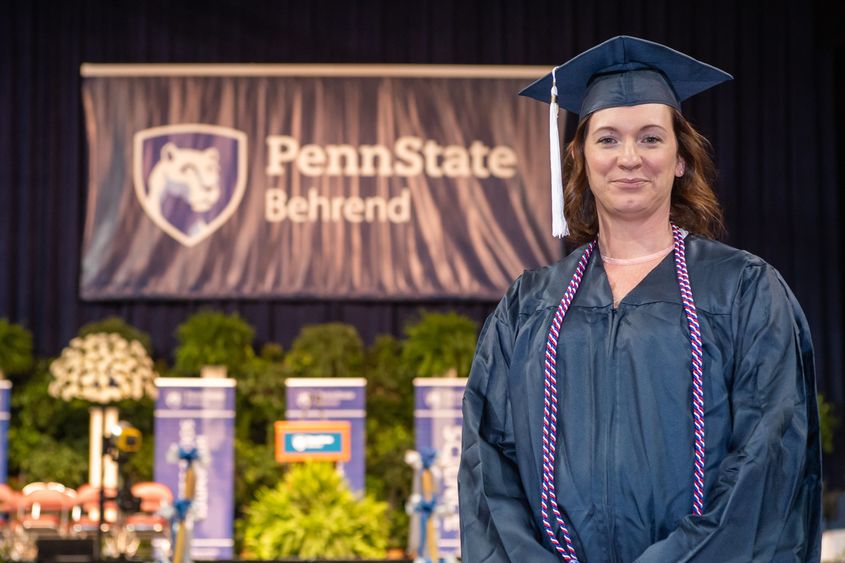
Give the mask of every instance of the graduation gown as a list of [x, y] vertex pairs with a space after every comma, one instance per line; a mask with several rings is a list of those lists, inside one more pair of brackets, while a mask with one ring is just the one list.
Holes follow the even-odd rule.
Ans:
[[[557, 500], [581, 562], [694, 562], [818, 561], [820, 538], [820, 448], [812, 347], [805, 315], [778, 272], [759, 258], [711, 240], [686, 236], [687, 265], [703, 339], [706, 450], [704, 513], [692, 517], [693, 438], [689, 333], [676, 278], [672, 252], [613, 309], [611, 292], [598, 249], [594, 253], [562, 326], [557, 353], [558, 413], [556, 475]], [[543, 352], [552, 318], [583, 251], [583, 246], [555, 265], [524, 273], [512, 286], [482, 329], [463, 403], [464, 429], [459, 480], [462, 560], [471, 563], [492, 562], [549, 563], [561, 560], [546, 537], [540, 517], [543, 403]]]

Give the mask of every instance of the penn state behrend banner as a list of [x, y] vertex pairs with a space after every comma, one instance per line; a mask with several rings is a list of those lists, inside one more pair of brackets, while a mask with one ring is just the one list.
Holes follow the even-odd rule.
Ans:
[[548, 106], [517, 96], [519, 89], [548, 70], [528, 67], [330, 66], [83, 65], [83, 96], [89, 152], [89, 179], [80, 290], [84, 299], [277, 297], [498, 299], [520, 272], [557, 259], [562, 247], [550, 234]]
[[233, 527], [234, 511], [234, 458], [235, 380], [226, 378], [157, 378], [158, 395], [154, 415], [154, 480], [168, 485], [174, 494], [174, 501], [184, 497], [184, 465], [173, 462], [168, 455], [174, 445], [186, 451], [196, 448], [200, 458], [195, 464], [196, 487], [191, 506], [193, 525], [191, 536], [191, 559], [232, 559], [234, 551]]
[[458, 508], [458, 473], [461, 451], [462, 421], [462, 400], [466, 383], [466, 378], [416, 378], [413, 383], [415, 390], [415, 444], [417, 451], [434, 450], [436, 453], [435, 464], [441, 469], [438, 487], [435, 527], [438, 533], [437, 541], [438, 549], [441, 555], [460, 556], [460, 524]]
[[286, 390], [286, 407], [285, 418], [289, 421], [349, 421], [349, 462], [337, 462], [338, 468], [343, 475], [352, 491], [363, 494], [365, 489], [366, 378], [287, 378], [285, 382]]

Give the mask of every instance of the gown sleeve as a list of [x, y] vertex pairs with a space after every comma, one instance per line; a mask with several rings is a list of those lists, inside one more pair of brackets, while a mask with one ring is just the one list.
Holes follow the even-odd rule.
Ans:
[[636, 560], [641, 563], [666, 562], [776, 562], [819, 561], [821, 526], [820, 475], [821, 467], [818, 414], [816, 401], [812, 345], [806, 320], [792, 293], [774, 269], [765, 264], [746, 268], [733, 305], [734, 372], [730, 397], [733, 427], [728, 454], [720, 465], [716, 479], [705, 500], [705, 512], [700, 516], [686, 516], [669, 536], [651, 546]]
[[560, 560], [543, 547], [517, 468], [507, 380], [513, 342], [513, 330], [509, 321], [508, 304], [514, 293], [513, 289], [502, 301], [495, 312], [488, 318], [482, 330], [463, 400], [462, 456], [458, 475], [462, 560], [472, 563], [493, 562], [509, 562], [554, 563]]

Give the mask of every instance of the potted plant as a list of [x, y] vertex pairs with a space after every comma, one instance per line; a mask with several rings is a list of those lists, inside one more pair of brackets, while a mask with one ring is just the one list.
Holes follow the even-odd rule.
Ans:
[[360, 377], [363, 371], [364, 361], [364, 345], [355, 328], [345, 323], [326, 323], [305, 326], [293, 343], [291, 349], [285, 358], [284, 364], [289, 375], [295, 377]]
[[203, 310], [191, 316], [177, 328], [177, 338], [179, 342], [175, 352], [175, 370], [184, 374], [197, 374], [205, 371], [205, 375], [225, 377], [228, 372], [239, 372], [243, 365], [255, 355], [252, 345], [255, 330], [236, 314], [228, 315], [217, 311]]
[[413, 372], [415, 377], [468, 377], [477, 341], [477, 324], [472, 319], [454, 312], [446, 313], [422, 312], [420, 319], [416, 322], [407, 326], [404, 331], [407, 338], [403, 344], [402, 365]]
[[285, 557], [295, 557], [303, 559], [381, 559], [386, 555], [387, 535], [383, 519], [388, 505], [369, 496], [359, 499], [348, 489], [343, 479], [332, 465], [327, 463], [298, 463], [294, 464], [275, 488], [264, 488], [258, 492], [256, 500], [247, 507], [244, 525], [244, 539], [245, 555], [258, 559], [277, 559]]

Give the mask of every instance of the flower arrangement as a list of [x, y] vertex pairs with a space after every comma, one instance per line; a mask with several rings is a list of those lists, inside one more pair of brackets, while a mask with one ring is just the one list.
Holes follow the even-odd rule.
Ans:
[[142, 344], [136, 340], [129, 341], [117, 333], [96, 333], [72, 339], [59, 358], [51, 363], [50, 369], [53, 379], [48, 389], [51, 396], [67, 401], [79, 399], [93, 403], [108, 404], [127, 399], [140, 400], [145, 394], [155, 398], [156, 392], [154, 381], [157, 375], [153, 368], [153, 362]]

